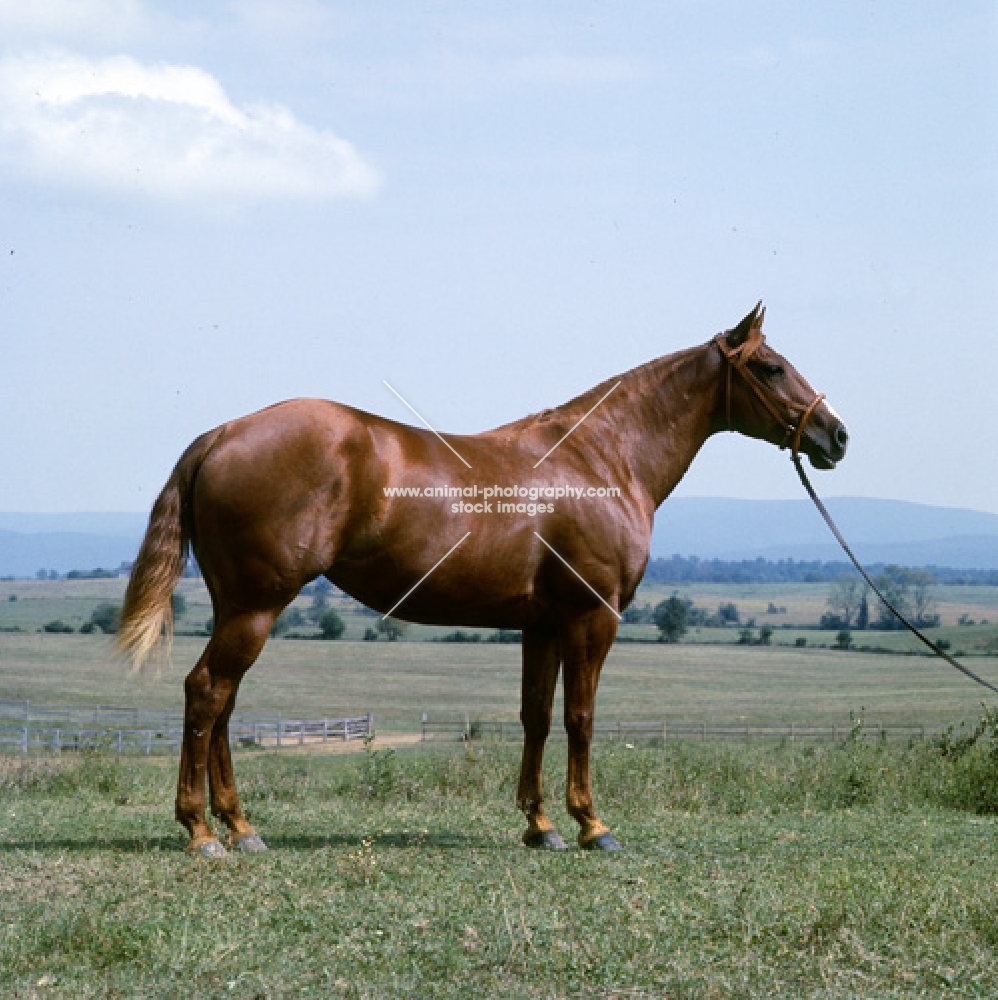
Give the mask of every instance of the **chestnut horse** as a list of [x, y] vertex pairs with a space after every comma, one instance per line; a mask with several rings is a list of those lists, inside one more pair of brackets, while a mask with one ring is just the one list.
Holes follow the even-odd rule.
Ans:
[[[438, 435], [329, 401], [291, 400], [218, 427], [195, 440], [183, 454], [155, 503], [125, 598], [118, 643], [138, 666], [172, 628], [171, 596], [192, 548], [211, 596], [215, 622], [212, 637], [185, 682], [185, 717], [175, 816], [190, 834], [190, 850], [212, 858], [226, 853], [206, 820], [206, 777], [212, 812], [229, 828], [231, 848], [265, 851], [264, 843], [240, 811], [227, 732], [241, 678], [257, 658], [279, 613], [307, 583], [321, 575], [369, 607], [388, 613], [402, 600], [399, 617], [415, 622], [522, 630], [521, 718], [525, 737], [516, 803], [528, 820], [524, 843], [553, 850], [566, 847], [542, 807], [541, 764], [559, 670], [564, 677], [564, 722], [568, 737], [567, 810], [579, 825], [578, 843], [584, 848], [619, 851], [619, 844], [594, 811], [589, 764], [595, 696], [601, 668], [614, 640], [621, 611], [631, 602], [647, 563], [654, 514], [710, 435], [726, 429], [804, 451], [816, 468], [831, 469], [844, 454], [848, 434], [840, 419], [786, 360], [764, 343], [761, 303], [733, 329], [696, 347], [651, 361], [564, 404], [479, 435]], [[529, 506], [519, 497], [502, 510], [424, 494], [428, 487], [474, 488], [569, 486], [573, 495]], [[390, 487], [423, 487], [424, 496], [390, 495]]]

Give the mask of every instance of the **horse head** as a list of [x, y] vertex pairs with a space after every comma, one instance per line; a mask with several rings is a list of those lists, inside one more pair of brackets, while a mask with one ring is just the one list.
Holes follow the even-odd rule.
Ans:
[[795, 457], [799, 451], [807, 455], [814, 468], [830, 470], [845, 456], [848, 440], [848, 432], [842, 420], [830, 405], [785, 358], [768, 345], [762, 332], [765, 309], [760, 302], [737, 326], [714, 338], [722, 357], [724, 387], [722, 404], [724, 427], [749, 436], [766, 440], [782, 448], [791, 447]]

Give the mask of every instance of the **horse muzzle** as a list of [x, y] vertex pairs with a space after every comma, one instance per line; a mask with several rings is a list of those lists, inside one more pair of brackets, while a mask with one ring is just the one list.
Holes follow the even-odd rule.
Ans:
[[849, 439], [849, 435], [845, 425], [829, 407], [830, 421], [824, 426], [813, 426], [805, 433], [803, 450], [807, 455], [811, 464], [817, 470], [833, 470], [846, 454]]

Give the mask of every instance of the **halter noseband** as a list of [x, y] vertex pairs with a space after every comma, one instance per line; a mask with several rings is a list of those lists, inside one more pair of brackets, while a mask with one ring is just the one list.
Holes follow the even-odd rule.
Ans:
[[786, 428], [784, 439], [779, 446], [781, 450], [790, 444], [793, 458], [797, 458], [805, 426], [819, 403], [825, 398], [823, 394], [816, 394], [810, 403], [802, 409], [798, 418], [791, 403], [786, 405], [790, 416], [780, 414], [765, 387], [746, 365], [749, 360], [766, 341], [759, 327], [753, 327], [745, 340], [737, 348], [729, 348], [725, 333], [718, 334], [714, 339], [726, 363], [725, 412], [727, 429], [732, 431], [731, 414], [731, 395], [732, 371], [737, 371], [776, 422]]

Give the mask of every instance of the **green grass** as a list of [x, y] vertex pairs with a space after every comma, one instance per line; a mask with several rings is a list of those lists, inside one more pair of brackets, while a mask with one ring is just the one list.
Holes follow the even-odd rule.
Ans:
[[[469, 997], [994, 996], [998, 988], [998, 922], [994, 908], [996, 821], [977, 812], [974, 788], [997, 788], [995, 758], [989, 744], [946, 755], [926, 744], [898, 748], [860, 739], [831, 749], [738, 748], [680, 743], [663, 749], [600, 748], [595, 757], [595, 783], [600, 809], [627, 849], [621, 856], [535, 854], [517, 845], [522, 822], [512, 806], [516, 759], [510, 748], [484, 747], [472, 753], [376, 753], [351, 759], [254, 755], [239, 762], [245, 805], [273, 849], [267, 854], [211, 863], [189, 860], [169, 819], [174, 773], [148, 762], [89, 759], [60, 765], [39, 761], [0, 772], [0, 993], [6, 996]], [[575, 830], [561, 808], [563, 750], [554, 748], [546, 771], [553, 818], [566, 835]]]
[[[597, 719], [608, 720], [640, 718], [748, 723], [847, 723], [850, 711], [865, 708], [868, 720], [888, 724], [935, 724], [977, 717], [982, 691], [940, 660], [924, 657], [863, 654], [811, 649], [695, 645], [619, 644], [612, 649], [602, 672], [597, 701]], [[325, 642], [271, 640], [241, 686], [237, 709], [244, 712], [335, 717], [373, 712], [379, 731], [418, 732], [420, 712], [515, 720], [519, 709], [520, 647], [488, 644]], [[173, 660], [158, 678], [153, 668], [137, 679], [113, 657], [110, 637], [82, 635], [0, 634], [0, 697], [44, 702], [182, 707], [182, 680], [201, 652], [205, 639], [179, 637], [174, 646]], [[998, 678], [998, 659], [976, 658], [973, 667], [986, 677]]]

